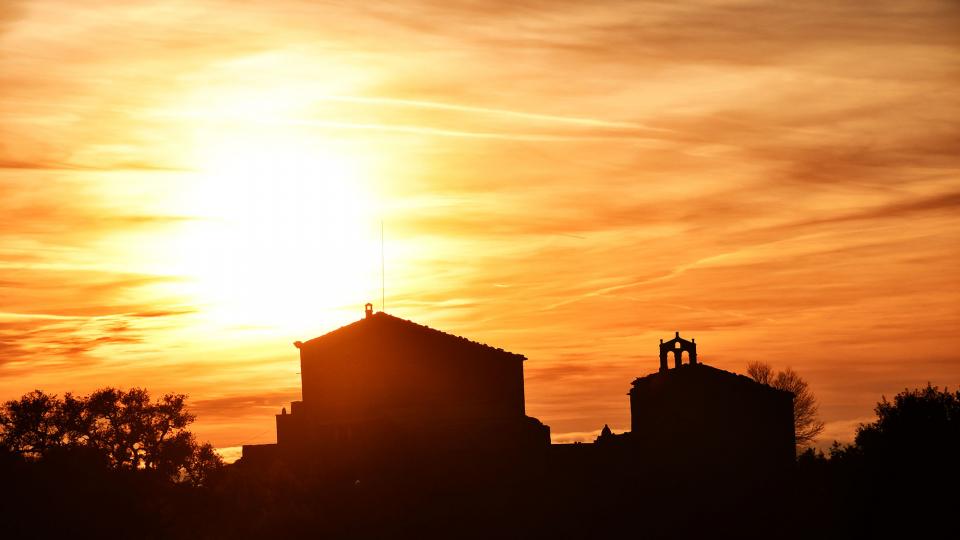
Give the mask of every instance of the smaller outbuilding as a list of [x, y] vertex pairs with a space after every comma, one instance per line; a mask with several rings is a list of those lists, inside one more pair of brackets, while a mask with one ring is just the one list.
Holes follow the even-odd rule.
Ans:
[[[660, 368], [658, 372], [635, 379], [629, 392], [631, 412], [631, 442], [644, 458], [655, 463], [696, 465], [708, 468], [735, 468], [741, 470], [782, 470], [793, 465], [795, 458], [795, 441], [793, 417], [793, 394], [755, 381], [747, 377], [697, 362], [695, 341], [681, 338], [678, 331], [674, 339], [660, 344]], [[668, 354], [675, 354], [675, 367], [667, 369]], [[687, 353], [689, 360], [687, 364], [682, 363], [683, 352]]]

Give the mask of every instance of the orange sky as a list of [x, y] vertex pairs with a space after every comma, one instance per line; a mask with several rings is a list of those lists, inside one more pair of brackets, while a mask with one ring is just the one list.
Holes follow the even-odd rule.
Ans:
[[380, 297], [379, 221], [386, 223], [387, 312], [526, 355], [527, 411], [551, 426], [555, 440], [582, 439], [601, 427], [628, 428], [628, 382], [657, 368], [657, 342], [677, 330], [696, 339], [703, 362], [738, 372], [752, 359], [793, 367], [810, 380], [828, 424], [825, 439], [848, 439], [881, 395], [928, 382], [956, 387], [960, 378], [960, 22], [960, 4], [944, 2], [480, 2], [258, 2], [6, 1], [0, 4], [0, 399], [34, 390], [85, 392], [106, 385], [190, 393], [198, 435], [222, 447], [274, 440], [273, 413], [299, 395], [298, 354], [291, 341], [308, 339], [362, 317], [362, 303]]

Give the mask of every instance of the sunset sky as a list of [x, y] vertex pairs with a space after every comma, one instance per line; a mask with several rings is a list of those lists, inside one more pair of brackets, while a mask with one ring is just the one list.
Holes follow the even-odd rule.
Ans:
[[300, 395], [298, 351], [292, 345], [361, 318], [365, 301], [381, 302], [381, 221], [385, 226], [386, 312], [525, 355], [527, 412], [551, 426], [555, 441], [590, 439], [606, 423], [616, 430], [629, 429], [628, 391], [631, 379], [656, 370], [659, 338], [695, 337], [702, 362], [737, 372], [756, 359], [795, 369], [810, 381], [828, 426], [822, 441], [849, 440], [881, 395], [924, 384], [958, 387], [960, 372], [960, 2], [752, 2], [518, 1], [303, 2], [3, 0], [0, 4], [0, 400], [34, 390], [84, 393], [106, 385], [189, 393], [197, 436], [223, 448], [275, 440], [273, 415]]

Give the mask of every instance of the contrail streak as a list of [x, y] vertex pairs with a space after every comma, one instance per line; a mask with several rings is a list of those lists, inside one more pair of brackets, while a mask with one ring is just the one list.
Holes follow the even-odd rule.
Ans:
[[580, 117], [544, 114], [504, 109], [420, 100], [378, 97], [346, 96], [323, 96], [317, 99], [328, 101], [376, 104], [406, 107], [457, 111], [462, 112], [514, 117], [540, 121], [622, 129], [646, 130], [668, 132], [673, 130], [659, 128], [655, 128], [635, 123]]
[[632, 140], [661, 141], [650, 137], [614, 134], [606, 135], [565, 135], [538, 133], [517, 133], [455, 130], [423, 126], [399, 124], [365, 123], [330, 121], [322, 120], [296, 120], [292, 121], [263, 122], [268, 123], [324, 127], [343, 129], [379, 131], [387, 132], [420, 134], [451, 137], [527, 141], [577, 141], [600, 140]]

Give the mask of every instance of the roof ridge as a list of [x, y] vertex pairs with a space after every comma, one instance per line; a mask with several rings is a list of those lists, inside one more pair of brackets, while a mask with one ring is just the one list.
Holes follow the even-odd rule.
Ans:
[[335, 333], [353, 326], [358, 325], [377, 318], [385, 317], [405, 324], [416, 328], [422, 331], [427, 331], [447, 337], [457, 339], [470, 345], [508, 356], [526, 360], [526, 356], [522, 354], [511, 352], [499, 347], [494, 346], [441, 330], [407, 319], [399, 317], [380, 311], [368, 317], [347, 324], [308, 340], [302, 344], [314, 342]]
[[[699, 361], [697, 364], [684, 364], [678, 367], [682, 370], [690, 367], [701, 366], [726, 375], [731, 376], [743, 382], [753, 383], [771, 390], [778, 392], [792, 393], [788, 391], [776, 388], [767, 384], [761, 383], [745, 375], [738, 373], [722, 369]], [[643, 379], [646, 379], [666, 373], [672, 373], [679, 368], [673, 368], [663, 372], [659, 371], [635, 378], [631, 383], [632, 385]]]
[[387, 317], [427, 330], [446, 336], [458, 339], [467, 343], [497, 352], [526, 359], [524, 355], [507, 351], [502, 348], [493, 346], [482, 342], [477, 341], [441, 330], [407, 319], [388, 314], [382, 311], [373, 316], [381, 315]]

